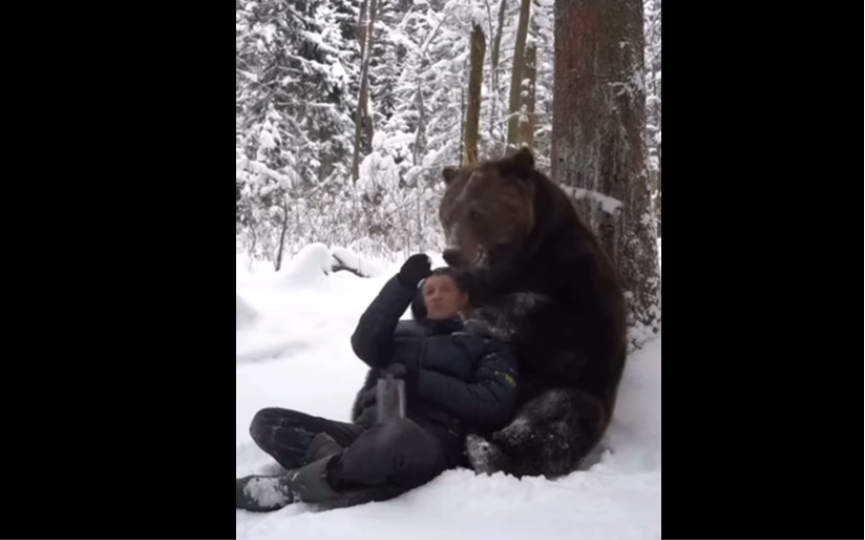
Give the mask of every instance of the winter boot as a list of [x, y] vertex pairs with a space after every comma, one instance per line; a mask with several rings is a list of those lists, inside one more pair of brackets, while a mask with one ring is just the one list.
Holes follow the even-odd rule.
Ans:
[[331, 454], [287, 474], [287, 483], [290, 488], [293, 499], [298, 502], [309, 503], [317, 503], [330, 501], [340, 498], [340, 493], [331, 486], [327, 478], [329, 461], [335, 457]]
[[293, 494], [287, 483], [286, 475], [271, 476], [257, 475], [252, 475], [236, 479], [236, 508], [256, 512], [267, 512], [280, 509], [294, 502]]
[[326, 433], [322, 432], [316, 435], [311, 441], [307, 450], [305, 458], [307, 463], [314, 462], [341, 452], [343, 449], [340, 445], [336, 443], [334, 439]]
[[339, 482], [335, 484], [328, 478], [330, 462], [342, 451], [341, 447], [325, 434], [319, 442], [321, 446], [318, 452], [316, 461], [289, 474], [289, 482], [295, 501], [306, 503], [320, 511], [325, 510], [355, 506], [371, 502], [389, 500], [405, 492], [403, 487], [392, 485], [374, 486], [370, 487], [348, 486]]
[[277, 476], [252, 475], [236, 480], [236, 508], [256, 512], [267, 512], [277, 510], [296, 502], [311, 503], [329, 502], [340, 498], [340, 493], [333, 489], [327, 480], [327, 466], [333, 456], [332, 454], [302, 467]]

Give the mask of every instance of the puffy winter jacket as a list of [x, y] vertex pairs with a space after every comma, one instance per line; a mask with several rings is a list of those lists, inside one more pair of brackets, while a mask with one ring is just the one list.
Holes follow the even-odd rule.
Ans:
[[[460, 319], [430, 320], [417, 309], [419, 290], [415, 287], [407, 287], [394, 276], [386, 284], [362, 316], [350, 340], [355, 354], [372, 368], [356, 400], [352, 418], [355, 423], [368, 426], [375, 423], [375, 386], [381, 370], [395, 362], [402, 363], [408, 372], [406, 379], [406, 416], [422, 426], [445, 429], [454, 435], [461, 436], [470, 431], [487, 432], [503, 427], [512, 417], [516, 403], [518, 379], [516, 359], [509, 345], [493, 338], [464, 332]], [[416, 303], [413, 307], [414, 320], [399, 320], [414, 298]]]

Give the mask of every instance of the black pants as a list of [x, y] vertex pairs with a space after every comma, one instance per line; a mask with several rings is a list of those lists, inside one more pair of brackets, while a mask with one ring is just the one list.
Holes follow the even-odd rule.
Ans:
[[451, 457], [459, 448], [459, 440], [455, 437], [442, 436], [408, 419], [403, 419], [367, 428], [358, 425], [330, 420], [287, 409], [270, 408], [259, 411], [255, 416], [249, 429], [255, 443], [288, 470], [304, 465], [304, 456], [312, 438], [320, 432], [329, 434], [344, 450], [330, 462], [328, 479], [336, 490], [354, 491], [367, 489], [369, 500], [385, 500], [427, 483], [443, 471], [456, 465]]

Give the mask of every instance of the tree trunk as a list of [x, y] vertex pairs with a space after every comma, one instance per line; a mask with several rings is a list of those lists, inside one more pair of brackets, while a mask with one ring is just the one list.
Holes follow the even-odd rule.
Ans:
[[[490, 72], [492, 81], [491, 86], [492, 90], [491, 95], [492, 95], [490, 111], [489, 134], [491, 142], [496, 141], [495, 134], [495, 129], [497, 117], [497, 108], [499, 85], [499, 72], [498, 67], [500, 55], [500, 48], [506, 9], [507, 0], [501, 0], [498, 17], [498, 23], [491, 53], [491, 70]], [[494, 158], [498, 155], [489, 157]]]
[[360, 7], [358, 25], [357, 23], [356, 35], [360, 48], [360, 57], [363, 58], [366, 44], [366, 30], [368, 23], [366, 19], [369, 0], [363, 0]]
[[655, 215], [657, 219], [658, 237], [661, 238], [661, 179], [662, 175], [661, 158], [661, 43], [661, 17], [660, 0], [645, 0], [644, 5], [647, 10], [645, 35], [647, 41], [646, 46], [648, 83], [647, 88], [647, 98], [651, 106], [647, 106], [647, 116], [654, 128], [647, 133], [647, 142], [649, 150], [654, 150], [654, 155], [656, 159], [656, 167], [652, 172]]
[[500, 55], [500, 48], [505, 16], [507, 0], [501, 0], [499, 10], [497, 30], [494, 40], [491, 59], [492, 69], [495, 70], [498, 66]]
[[287, 194], [281, 196], [281, 203], [280, 205], [283, 212], [282, 220], [280, 226], [280, 233], [278, 250], [275, 263], [275, 271], [279, 272], [283, 258], [285, 237], [287, 232], [288, 224], [288, 209]]
[[535, 106], [536, 98], [536, 72], [537, 50], [536, 45], [533, 43], [526, 48], [524, 72], [524, 80], [527, 80], [527, 85], [522, 94], [522, 112], [525, 118], [521, 119], [520, 126], [519, 147], [526, 146], [534, 151], [534, 134], [536, 122]]
[[418, 124], [416, 132], [415, 142], [413, 146], [413, 165], [418, 166], [421, 162], [421, 157], [426, 149], [426, 138], [425, 134], [426, 128], [425, 106], [423, 98], [423, 92], [421, 86], [420, 77], [419, 79], [415, 97], [415, 101], [418, 112]]
[[[661, 64], [661, 47], [658, 43], [653, 60], [653, 76], [655, 80], [655, 90], [657, 99], [655, 109], [656, 116], [655, 118], [658, 135], [655, 141], [657, 145], [656, 150], [658, 158], [657, 189], [658, 191], [657, 200], [658, 237], [661, 238], [661, 211], [662, 207], [661, 200], [662, 156], [661, 158], [662, 110], [662, 77], [658, 77], [660, 72], [662, 75]], [[659, 6], [657, 9], [657, 23], [656, 28], [661, 24], [661, 12]]]
[[662, 188], [661, 190], [662, 178], [660, 152], [660, 143], [658, 146], [659, 159], [659, 163], [657, 175], [657, 190], [656, 205], [657, 227], [657, 232], [658, 238], [662, 238]]
[[361, 49], [363, 53], [362, 58], [361, 85], [356, 116], [355, 142], [352, 165], [352, 178], [355, 183], [359, 177], [359, 165], [361, 161], [361, 151], [367, 156], [371, 149], [373, 134], [372, 120], [367, 113], [369, 98], [369, 72], [370, 56], [372, 51], [377, 7], [377, 0], [369, 0], [369, 10], [368, 21]]
[[512, 79], [510, 92], [509, 113], [506, 155], [510, 155], [516, 152], [518, 139], [520, 102], [525, 58], [525, 50], [529, 18], [530, 14], [531, 0], [522, 0], [514, 55]]
[[631, 325], [658, 331], [660, 319], [660, 284], [657, 255], [657, 232], [652, 213], [644, 140], [645, 118], [643, 7], [641, 0], [556, 0], [553, 120], [551, 174], [558, 183], [572, 188], [581, 215], [598, 235], [601, 244], [613, 261], [627, 295]]
[[466, 117], [465, 158], [466, 163], [471, 164], [478, 161], [478, 144], [481, 101], [481, 89], [483, 73], [483, 64], [486, 46], [484, 33], [479, 25], [474, 25], [471, 38], [471, 61], [468, 91], [468, 109]]
[[465, 148], [467, 119], [465, 99], [466, 93], [464, 87], [460, 92], [461, 96], [460, 117], [461, 117], [460, 128], [460, 135], [459, 148], [461, 149], [460, 158], [460, 166], [462, 166], [465, 160], [466, 156]]

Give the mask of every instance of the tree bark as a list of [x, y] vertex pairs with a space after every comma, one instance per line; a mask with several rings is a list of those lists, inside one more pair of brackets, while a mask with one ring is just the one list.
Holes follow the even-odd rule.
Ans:
[[418, 81], [415, 97], [415, 102], [417, 106], [418, 114], [418, 123], [415, 140], [413, 147], [413, 165], [418, 166], [421, 162], [421, 157], [426, 149], [426, 138], [425, 134], [426, 128], [426, 123], [425, 106], [423, 98], [423, 91], [421, 87], [420, 77]]
[[[506, 9], [507, 0], [501, 0], [499, 10], [497, 28], [493, 43], [493, 47], [491, 53], [491, 68], [490, 72], [491, 78], [492, 97], [490, 111], [489, 132], [490, 142], [495, 141], [495, 129], [497, 117], [497, 108], [499, 85], [499, 72], [498, 67], [500, 56], [500, 48]], [[493, 158], [500, 157], [497, 155], [489, 157]]]
[[280, 205], [283, 212], [282, 219], [280, 225], [280, 231], [279, 244], [275, 262], [275, 271], [279, 271], [281, 268], [284, 250], [284, 244], [288, 226], [288, 209], [287, 194], [282, 194]]
[[498, 66], [500, 55], [500, 48], [507, 0], [501, 0], [499, 9], [497, 30], [494, 39], [491, 60], [492, 70], [495, 71]]
[[659, 159], [659, 163], [657, 175], [657, 191], [656, 204], [657, 226], [657, 232], [658, 238], [662, 238], [662, 175], [660, 153], [660, 143], [658, 146]]
[[522, 112], [525, 118], [521, 118], [520, 126], [519, 147], [526, 146], [534, 151], [534, 134], [536, 122], [535, 106], [536, 100], [536, 73], [537, 49], [534, 43], [526, 47], [524, 73], [524, 79], [528, 83], [522, 94]]
[[[652, 67], [653, 71], [653, 77], [655, 81], [656, 104], [655, 109], [655, 120], [658, 134], [662, 134], [662, 78], [657, 76], [661, 69], [661, 47], [658, 43], [654, 51]], [[656, 203], [658, 226], [658, 237], [661, 238], [662, 222], [661, 224], [662, 198], [661, 182], [662, 174], [661, 139], [659, 136], [655, 141], [657, 145], [656, 150], [658, 158], [657, 188], [658, 192]], [[653, 27], [653, 37], [660, 39], [660, 35], [654, 36], [654, 34], [660, 34], [659, 28], [661, 23], [661, 12], [660, 7], [656, 7], [657, 19], [656, 23]]]
[[463, 150], [460, 153], [460, 166], [462, 166], [466, 158], [466, 128], [467, 124], [466, 105], [466, 92], [464, 88], [460, 90], [461, 98], [460, 114], [461, 119], [460, 126], [460, 135], [459, 148]]
[[509, 112], [506, 155], [510, 155], [516, 152], [518, 139], [520, 101], [524, 67], [528, 22], [530, 14], [531, 0], [522, 0], [521, 5], [514, 56], [513, 69], [510, 93]]
[[372, 119], [366, 114], [369, 100], [369, 67], [372, 50], [377, 7], [378, 0], [369, 0], [369, 10], [368, 21], [361, 49], [363, 53], [362, 58], [361, 85], [356, 116], [355, 142], [352, 165], [352, 178], [355, 183], [359, 177], [359, 167], [362, 152], [366, 155], [371, 150], [373, 133]]
[[658, 331], [660, 320], [660, 284], [657, 255], [657, 232], [652, 213], [644, 138], [645, 116], [643, 5], [641, 0], [556, 0], [553, 121], [552, 144], [552, 176], [558, 183], [571, 189], [575, 196], [580, 214], [597, 234], [604, 249], [613, 261], [628, 298], [631, 325]]
[[471, 38], [471, 60], [468, 93], [468, 108], [466, 116], [465, 159], [466, 163], [470, 164], [478, 162], [478, 144], [481, 101], [481, 89], [483, 73], [483, 64], [486, 46], [484, 33], [480, 25], [474, 25]]
[[356, 31], [356, 35], [360, 48], [360, 57], [363, 58], [366, 44], [366, 30], [368, 22], [366, 19], [369, 0], [363, 0], [359, 12], [359, 18]]

